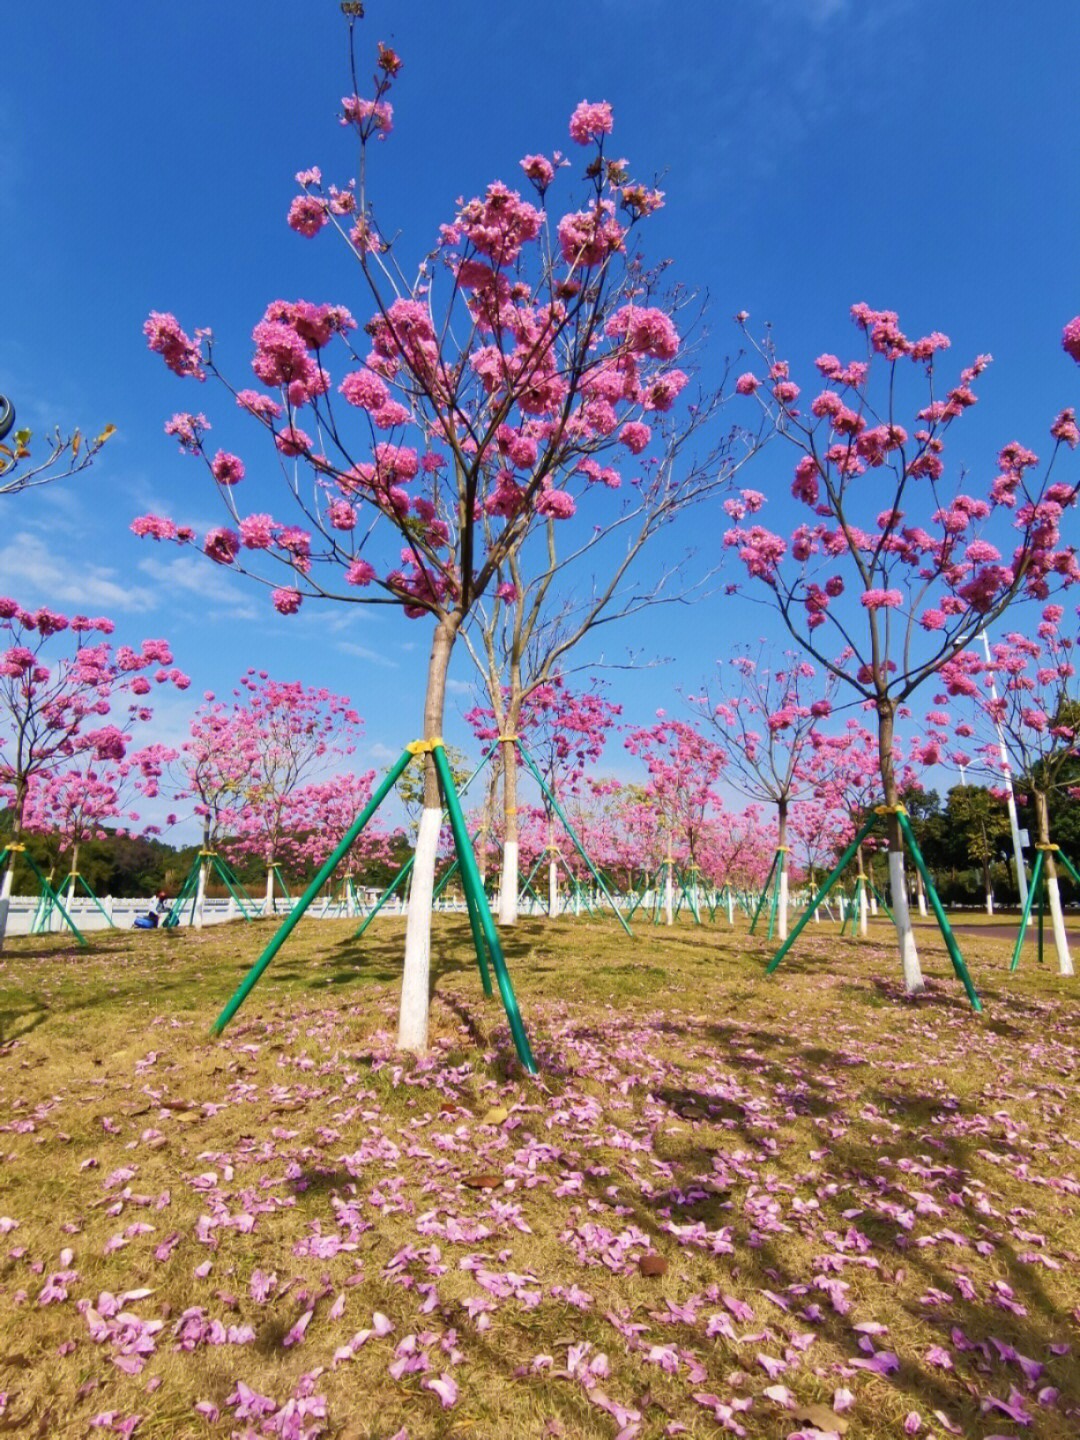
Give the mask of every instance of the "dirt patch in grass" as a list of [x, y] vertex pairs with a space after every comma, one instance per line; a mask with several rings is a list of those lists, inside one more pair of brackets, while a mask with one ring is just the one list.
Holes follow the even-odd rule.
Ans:
[[638, 928], [632, 942], [610, 921], [526, 921], [505, 935], [507, 955], [542, 1075], [533, 1081], [519, 1071], [499, 1001], [483, 1000], [465, 922], [437, 916], [433, 947], [433, 1048], [420, 1062], [392, 1050], [403, 926], [379, 922], [358, 942], [348, 921], [303, 924], [220, 1041], [208, 1027], [269, 936], [272, 922], [179, 933], [108, 934], [78, 953], [59, 940], [12, 941], [0, 961], [0, 1426], [19, 1436], [139, 1436], [431, 1437], [744, 1435], [778, 1440], [839, 1419], [850, 1437], [1035, 1435], [1060, 1440], [1080, 1433], [1077, 1063], [1079, 1010], [1068, 983], [1030, 961], [1008, 976], [1009, 946], [985, 935], [965, 947], [987, 1012], [973, 1015], [934, 937], [922, 935], [929, 990], [905, 1000], [884, 930], [862, 945], [815, 925], [775, 977], [764, 979], [767, 943], [727, 924]]

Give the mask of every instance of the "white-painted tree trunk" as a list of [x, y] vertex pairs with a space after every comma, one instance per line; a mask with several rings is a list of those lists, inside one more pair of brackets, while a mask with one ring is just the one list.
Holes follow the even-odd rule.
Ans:
[[208, 861], [200, 864], [198, 876], [193, 921], [194, 928], [199, 929], [203, 928], [208, 868]]
[[0, 949], [2, 949], [5, 935], [10, 907], [10, 897], [12, 892], [14, 863], [13, 859], [9, 859], [0, 888]]
[[903, 852], [899, 850], [890, 850], [888, 858], [890, 882], [893, 899], [893, 914], [897, 932], [905, 990], [909, 994], [915, 994], [924, 990], [924, 985], [906, 893]]
[[265, 915], [273, 915], [275, 912], [274, 895], [274, 873], [272, 865], [268, 865], [266, 879], [266, 885], [265, 896], [262, 913]]
[[727, 892], [727, 912], [729, 924], [734, 926], [734, 898], [730, 890]]
[[[871, 888], [868, 898], [869, 907], [871, 915], [876, 918], [879, 913], [877, 898]], [[890, 877], [892, 872], [890, 858]]]
[[505, 925], [514, 925], [518, 918], [518, 905], [519, 883], [518, 866], [519, 844], [517, 838], [507, 838], [504, 844], [502, 862], [499, 903], [499, 923]]
[[666, 866], [665, 885], [665, 899], [664, 904], [666, 925], [672, 926], [674, 922], [674, 893], [673, 864], [669, 858]]
[[1059, 963], [1059, 973], [1064, 976], [1073, 976], [1074, 969], [1063, 916], [1058, 877], [1054, 875], [1047, 878], [1047, 888], [1048, 900], [1056, 949]]
[[865, 882], [859, 887], [859, 934], [864, 939], [868, 937], [868, 901], [867, 886]]
[[928, 916], [928, 907], [925, 887], [920, 873], [916, 870], [916, 889], [919, 915], [924, 918]]
[[548, 909], [549, 917], [556, 918], [559, 912], [559, 894], [558, 871], [555, 855], [551, 854], [548, 865]]
[[430, 922], [437, 850], [442, 824], [442, 807], [425, 808], [421, 815], [412, 870], [406, 931], [404, 966], [399, 1016], [398, 1047], [404, 1050], [420, 1053], [427, 1049], [430, 970]]
[[786, 854], [781, 856], [780, 870], [778, 886], [779, 893], [778, 898], [777, 932], [778, 938], [782, 941], [786, 939], [788, 934], [788, 893], [789, 885]]

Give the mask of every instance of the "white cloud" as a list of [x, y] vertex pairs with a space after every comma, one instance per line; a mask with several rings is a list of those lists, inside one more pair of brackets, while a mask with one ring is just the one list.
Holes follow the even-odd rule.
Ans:
[[398, 662], [377, 651], [365, 646], [349, 641], [341, 641], [336, 644], [335, 648], [339, 651], [350, 656], [360, 659], [384, 668], [399, 669]]
[[96, 564], [81, 557], [76, 560], [66, 556], [29, 531], [19, 531], [0, 551], [0, 589], [11, 591], [24, 603], [41, 602], [95, 612], [144, 612], [157, 608], [158, 598], [150, 588], [123, 582], [115, 568]]
[[215, 564], [203, 557], [182, 554], [171, 559], [150, 557], [139, 562], [138, 571], [148, 576], [165, 592], [163, 598], [168, 599], [171, 591], [197, 597], [207, 608], [207, 619], [224, 612], [230, 619], [257, 619], [260, 612], [251, 601], [250, 593], [223, 574]]

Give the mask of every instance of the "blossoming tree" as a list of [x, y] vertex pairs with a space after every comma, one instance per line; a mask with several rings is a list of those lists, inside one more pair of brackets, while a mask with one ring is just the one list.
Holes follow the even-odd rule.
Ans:
[[727, 756], [725, 780], [750, 801], [775, 806], [777, 815], [776, 868], [778, 935], [783, 940], [788, 934], [789, 845], [788, 824], [791, 805], [806, 789], [804, 758], [809, 752], [814, 731], [831, 712], [837, 677], [827, 670], [823, 680], [809, 663], [790, 653], [780, 666], [761, 663], [768, 658], [761, 649], [757, 658], [742, 652], [719, 664], [719, 692], [707, 689], [689, 701], [693, 709], [719, 733]]
[[[28, 611], [11, 598], [0, 598], [0, 642], [8, 645], [0, 654], [0, 783], [9, 807], [12, 843], [20, 844], [31, 783], [66, 767], [77, 750], [100, 761], [121, 759], [129, 741], [128, 724], [148, 720], [152, 713], [146, 699], [155, 684], [187, 688], [188, 679], [175, 665], [167, 641], [146, 639], [137, 651], [124, 644], [114, 648], [108, 638], [114, 631], [113, 622], [105, 618], [68, 617], [44, 607]], [[5, 934], [15, 857], [10, 856], [0, 891], [0, 945]], [[126, 701], [125, 715], [115, 708]]]
[[[571, 117], [570, 137], [588, 152], [584, 202], [553, 213], [550, 207], [562, 155], [528, 154], [520, 166], [533, 198], [500, 181], [459, 205], [409, 281], [404, 243], [375, 211], [369, 187], [372, 157], [393, 130], [391, 90], [402, 67], [398, 55], [381, 45], [370, 95], [347, 94], [339, 115], [356, 148], [359, 170], [351, 184], [333, 184], [314, 166], [300, 172], [288, 224], [306, 238], [334, 230], [343, 243], [370, 317], [361, 330], [343, 305], [275, 299], [255, 328], [253, 369], [262, 389], [228, 386], [209, 330], [189, 337], [172, 315], [154, 312], [145, 326], [149, 344], [175, 373], [197, 383], [210, 375], [225, 382], [281, 469], [287, 516], [248, 510], [241, 499], [250, 461], [207, 442], [209, 424], [202, 413], [178, 414], [166, 428], [205, 465], [225, 507], [226, 523], [201, 536], [163, 516], [143, 516], [132, 527], [140, 534], [202, 547], [212, 559], [264, 581], [279, 612], [293, 614], [308, 596], [398, 606], [408, 618], [430, 618], [433, 631], [423, 712], [425, 741], [441, 736], [448, 665], [461, 628], [530, 532], [550, 521], [591, 531], [610, 515], [609, 498], [619, 487], [657, 484], [647, 462], [654, 418], [670, 412], [689, 377], [677, 364], [681, 336], [660, 295], [661, 274], [646, 269], [636, 249], [635, 234], [661, 204], [661, 194], [631, 180], [624, 163], [604, 154], [614, 117], [607, 102], [582, 102]], [[398, 1037], [403, 1048], [424, 1049], [427, 1037], [430, 905], [441, 813], [436, 772], [428, 755], [425, 807], [417, 841]], [[371, 343], [367, 354], [355, 342], [362, 333]]]
[[[274, 680], [264, 672], [249, 671], [241, 680], [236, 721], [248, 731], [253, 759], [246, 790], [239, 805], [228, 849], [236, 855], [258, 855], [266, 864], [265, 914], [274, 914], [275, 867], [289, 839], [292, 822], [290, 802], [294, 793], [323, 769], [353, 753], [361, 728], [360, 718], [348, 699], [325, 688]], [[369, 786], [359, 809], [370, 794]]]
[[[158, 743], [133, 751], [127, 749], [130, 737], [113, 725], [77, 736], [73, 741], [71, 762], [62, 769], [34, 776], [29, 785], [22, 820], [25, 831], [56, 838], [58, 859], [68, 856], [67, 899], [74, 900], [79, 882], [92, 895], [79, 871], [80, 848], [85, 842], [130, 833], [126, 826], [140, 821], [139, 811], [133, 808], [136, 792], [151, 799], [156, 796], [165, 765], [172, 752]], [[144, 833], [156, 833], [157, 827], [149, 826]], [[117, 821], [128, 823], [117, 829]]]
[[[1001, 448], [997, 475], [973, 494], [945, 482], [945, 451], [956, 423], [976, 402], [975, 384], [991, 358], [979, 355], [951, 384], [938, 381], [939, 358], [950, 342], [938, 331], [914, 340], [902, 333], [896, 314], [857, 304], [851, 313], [865, 346], [861, 358], [845, 363], [832, 354], [819, 355], [815, 366], [826, 382], [805, 410], [799, 407], [800, 388], [772, 347], [758, 347], [761, 372], [747, 371], [735, 388], [758, 403], [798, 454], [790, 492], [808, 514], [786, 539], [757, 520], [766, 497], [750, 490], [725, 504], [732, 522], [724, 543], [737, 550], [753, 583], [766, 587], [787, 629], [804, 650], [872, 706], [877, 713], [878, 761], [888, 826], [890, 880], [905, 987], [910, 993], [922, 989], [922, 976], [906, 898], [899, 791], [893, 756], [897, 708], [1019, 596], [1047, 597], [1052, 586], [1080, 579], [1076, 555], [1061, 542], [1061, 516], [1076, 500], [1077, 478], [1056, 478], [1060, 455], [1080, 439], [1073, 410], [1062, 410], [1050, 426], [1053, 444], [1047, 464], [1017, 441]], [[901, 406], [910, 373], [920, 393], [912, 429], [901, 422]], [[1064, 349], [1080, 360], [1080, 316], [1064, 330]], [[830, 640], [844, 645], [843, 659], [834, 660]]]
[[654, 810], [656, 828], [663, 837], [665, 878], [664, 905], [666, 925], [674, 924], [675, 861], [691, 870], [691, 904], [697, 914], [696, 881], [699, 848], [704, 837], [708, 817], [721, 809], [722, 802], [715, 788], [726, 763], [726, 753], [694, 725], [669, 717], [660, 709], [656, 725], [632, 731], [624, 741], [626, 749], [643, 762], [649, 777], [645, 793]]
[[[967, 712], [953, 718], [953, 733], [966, 748], [950, 752], [955, 762], [979, 771], [1001, 785], [1010, 767], [1019, 775], [1021, 786], [1031, 794], [1036, 823], [1036, 850], [1046, 881], [1046, 892], [1061, 975], [1074, 974], [1062, 908], [1059, 879], [1050, 824], [1050, 804], [1055, 792], [1074, 787], [1074, 763], [1080, 755], [1080, 685], [1077, 681], [1076, 649], [1080, 642], [1075, 619], [1067, 620], [1065, 608], [1053, 603], [1044, 608], [1034, 637], [1016, 630], [991, 646], [989, 663], [973, 651], [960, 654], [941, 672], [946, 692], [939, 698], [956, 697], [956, 704], [967, 702]], [[943, 728], [932, 737], [939, 744], [947, 739]]]
[[[621, 707], [608, 701], [596, 685], [587, 690], [574, 692], [559, 674], [545, 683], [536, 683], [521, 699], [513, 732], [522, 739], [548, 790], [540, 797], [544, 824], [542, 845], [548, 853], [548, 915], [558, 915], [558, 865], [560, 856], [556, 846], [556, 805], [579, 791], [588, 767], [600, 760], [609, 730], [621, 712]], [[512, 924], [517, 918], [519, 885], [516, 824], [511, 838], [509, 823], [504, 840], [504, 858], [499, 920]], [[476, 707], [466, 715], [478, 740], [489, 743], [507, 732], [501, 727], [508, 723], [505, 694], [500, 716], [494, 708]], [[507, 820], [517, 819], [517, 805], [507, 813]], [[505, 861], [506, 849], [512, 846], [511, 860]], [[516, 784], [506, 792], [517, 798]], [[505, 756], [512, 746], [503, 746], [505, 766]]]

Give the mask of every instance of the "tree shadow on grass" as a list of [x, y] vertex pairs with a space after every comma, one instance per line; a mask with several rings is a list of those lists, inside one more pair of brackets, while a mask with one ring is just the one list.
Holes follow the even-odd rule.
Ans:
[[[795, 1113], [843, 1117], [873, 1106], [883, 1119], [866, 1133], [821, 1133], [822, 1166], [834, 1184], [833, 1199], [817, 1185], [815, 1205], [836, 1205], [835, 1223], [817, 1221], [811, 1234], [785, 1206], [771, 1228], [744, 1205], [754, 1187], [738, 1177], [723, 1185], [714, 1165], [727, 1151], [750, 1152], [756, 1171], [781, 1179], [780, 1192], [814, 1185], [809, 1176], [796, 1174], [790, 1147], [774, 1157], [763, 1150], [772, 1133], [755, 1123], [762, 1115], [714, 1093], [710, 1085], [654, 1086], [649, 1096], [671, 1107], [673, 1126], [691, 1125], [691, 1133], [662, 1157], [673, 1178], [652, 1193], [620, 1185], [618, 1199], [659, 1254], [670, 1253], [677, 1242], [666, 1225], [702, 1222], [711, 1228], [731, 1227], [736, 1256], [751, 1256], [756, 1276], [743, 1279], [760, 1296], [767, 1285], [790, 1309], [756, 1297], [754, 1328], [790, 1333], [811, 1329], [850, 1362], [865, 1364], [876, 1350], [898, 1352], [899, 1368], [889, 1381], [913, 1408], [943, 1410], [973, 1439], [1001, 1429], [1001, 1412], [980, 1409], [979, 1398], [1007, 1400], [1015, 1384], [1040, 1434], [1070, 1435], [1066, 1418], [1080, 1403], [1080, 1373], [1072, 1356], [1053, 1357], [1050, 1347], [1070, 1341], [1068, 1313], [1077, 1291], [1052, 1237], [1031, 1236], [1023, 1258], [1014, 1231], [1017, 1223], [1049, 1229], [1045, 1201], [1037, 1218], [1024, 1204], [1027, 1184], [1047, 1182], [1026, 1172], [1034, 1157], [1021, 1138], [1013, 1144], [975, 1100], [901, 1080], [865, 1088], [849, 1056], [791, 1035], [686, 1022], [686, 1038], [729, 1040], [717, 1062], [721, 1072], [749, 1076], [752, 1090], [767, 1085], [772, 1119], [788, 1100], [796, 1077], [805, 1102]], [[985, 1163], [988, 1144], [1008, 1170], [1018, 1169], [1022, 1192], [1002, 1195]], [[853, 1326], [881, 1314], [887, 1294], [893, 1333], [869, 1340]], [[851, 1075], [842, 1090], [824, 1088], [811, 1070], [792, 1075], [791, 1065], [802, 1061], [820, 1069], [822, 1076]], [[584, 1176], [595, 1205], [609, 1205], [608, 1179]], [[952, 1352], [956, 1371], [944, 1371], [926, 1357], [932, 1343]], [[1046, 1366], [1044, 1378], [1029, 1386], [1017, 1355]], [[1061, 1391], [1057, 1406], [1039, 1405], [1035, 1391], [1047, 1383]], [[919, 1344], [896, 1322], [896, 1304], [922, 1333]], [[703, 1127], [713, 1124], [723, 1132], [706, 1140]], [[745, 1251], [749, 1231], [757, 1231], [753, 1251]], [[1058, 1270], [1039, 1268], [1041, 1254]], [[657, 1126], [653, 1143], [669, 1132]], [[732, 1361], [744, 1358], [732, 1342]]]

